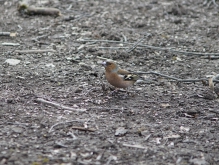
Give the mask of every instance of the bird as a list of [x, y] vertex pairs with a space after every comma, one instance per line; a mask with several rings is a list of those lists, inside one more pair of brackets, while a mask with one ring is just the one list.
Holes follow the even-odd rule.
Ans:
[[114, 61], [108, 60], [103, 62], [103, 66], [105, 67], [105, 76], [107, 81], [113, 86], [117, 88], [122, 88], [124, 89], [129, 87], [133, 85], [139, 78], [139, 76], [131, 73], [125, 70], [121, 69], [120, 68]]

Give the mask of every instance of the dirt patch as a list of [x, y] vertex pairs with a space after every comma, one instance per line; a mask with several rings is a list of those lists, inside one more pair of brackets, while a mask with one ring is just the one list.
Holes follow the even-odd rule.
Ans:
[[[3, 1], [0, 6], [0, 31], [17, 33], [17, 37], [0, 36], [1, 65], [0, 112], [0, 158], [1, 164], [30, 164], [34, 165], [47, 164], [200, 164], [219, 164], [218, 152], [219, 140], [218, 126], [219, 104], [214, 94], [202, 82], [190, 83], [178, 83], [153, 74], [142, 75], [146, 80], [136, 85], [125, 92], [121, 92], [115, 95], [110, 95], [111, 88], [104, 78], [103, 74], [104, 70], [101, 64], [104, 58], [115, 60], [121, 66], [129, 70], [146, 72], [154, 71], [181, 79], [201, 79], [219, 73], [219, 64], [217, 56], [206, 56], [186, 54], [138, 46], [128, 53], [135, 43], [142, 39], [139, 45], [148, 45], [161, 48], [171, 48], [177, 51], [208, 53], [219, 53], [219, 28], [218, 9], [212, 3], [209, 7], [204, 5], [202, 0], [197, 1], [179, 2], [169, 0], [151, 1], [105, 1], [30, 1], [30, 5], [59, 8], [63, 15], [58, 17], [35, 15], [30, 16], [19, 14], [17, 8], [18, 0]], [[46, 50], [54, 51], [35, 53], [19, 53], [18, 50]], [[66, 107], [55, 106], [37, 101], [37, 97]], [[16, 65], [11, 65], [5, 62], [8, 59], [16, 59], [21, 61]], [[19, 46], [6, 46], [1, 43], [8, 43], [19, 44]], [[86, 109], [85, 113], [66, 108]]]

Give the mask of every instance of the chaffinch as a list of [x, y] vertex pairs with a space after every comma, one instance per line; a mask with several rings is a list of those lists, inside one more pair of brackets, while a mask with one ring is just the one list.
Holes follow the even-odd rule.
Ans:
[[112, 85], [117, 88], [126, 88], [133, 85], [139, 78], [139, 76], [137, 75], [132, 74], [129, 72], [125, 70], [119, 68], [115, 62], [111, 61], [105, 61], [103, 64], [103, 65], [105, 68], [105, 75], [108, 82]]

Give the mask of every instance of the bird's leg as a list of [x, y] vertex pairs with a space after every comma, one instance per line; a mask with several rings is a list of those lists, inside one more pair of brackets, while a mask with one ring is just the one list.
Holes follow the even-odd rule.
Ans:
[[110, 95], [113, 95], [119, 91], [119, 88], [115, 88], [111, 93], [110, 91]]
[[132, 97], [136, 94], [132, 92], [127, 89], [123, 90], [125, 89], [118, 88], [115, 88], [111, 93], [110, 91], [110, 95], [112, 95], [112, 96], [117, 94], [118, 96], [119, 94], [119, 92], [123, 92], [125, 94], [119, 95], [122, 96], [123, 98], [127, 98], [128, 96], [132, 96]]

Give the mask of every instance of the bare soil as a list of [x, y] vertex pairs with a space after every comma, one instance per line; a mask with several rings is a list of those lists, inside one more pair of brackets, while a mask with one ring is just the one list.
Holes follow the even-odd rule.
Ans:
[[[207, 78], [212, 75], [219, 73], [219, 59], [209, 56], [195, 55], [162, 50], [138, 46], [142, 45], [148, 45], [161, 48], [171, 48], [177, 51], [208, 53], [219, 53], [219, 10], [213, 3], [205, 5], [203, 0], [178, 1], [168, 0], [134, 0], [121, 0], [60, 1], [56, 0], [30, 1], [30, 5], [57, 8], [61, 11], [62, 16], [57, 17], [41, 15], [30, 15], [22, 14], [17, 11], [18, 0], [0, 0], [0, 32], [17, 32], [17, 37], [0, 36], [0, 63], [1, 84], [0, 89], [0, 164], [16, 165], [29, 164], [34, 165], [61, 164], [65, 165], [76, 164], [170, 164], [189, 164], [202, 165], [219, 164], [219, 103], [217, 97], [209, 90], [208, 83], [200, 82], [193, 83], [183, 82], [178, 82], [152, 74], [141, 75], [146, 81], [137, 84], [126, 91], [121, 91], [113, 95], [109, 94], [113, 89], [106, 81], [103, 75], [104, 69], [101, 65], [104, 58], [114, 60], [122, 67], [129, 70], [145, 72], [154, 71], [181, 79], [194, 79]], [[55, 52], [33, 53], [18, 53], [18, 50], [42, 50], [52, 48]], [[8, 59], [17, 59], [21, 62], [15, 66], [4, 62]], [[40, 98], [67, 107], [55, 106], [36, 100]], [[1, 43], [18, 43], [20, 46], [6, 46]], [[132, 45], [141, 40], [135, 49]], [[83, 112], [74, 111], [80, 109], [87, 109]]]

